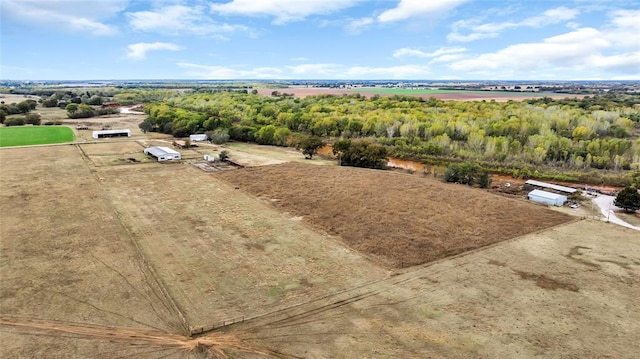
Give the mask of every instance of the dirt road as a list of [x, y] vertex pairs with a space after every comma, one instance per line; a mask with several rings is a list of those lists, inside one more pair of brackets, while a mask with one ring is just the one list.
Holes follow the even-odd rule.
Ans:
[[640, 231], [640, 226], [635, 226], [624, 221], [616, 216], [614, 212], [624, 210], [618, 207], [613, 204], [615, 197], [613, 196], [603, 195], [601, 194], [596, 197], [591, 199], [600, 209], [604, 217], [603, 220], [622, 226]]

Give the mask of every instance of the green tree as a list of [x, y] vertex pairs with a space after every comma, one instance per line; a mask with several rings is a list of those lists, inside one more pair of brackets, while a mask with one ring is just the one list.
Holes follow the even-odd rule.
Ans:
[[25, 123], [28, 124], [36, 125], [40, 125], [41, 121], [41, 117], [40, 114], [34, 113], [29, 113], [25, 115]]
[[153, 130], [153, 126], [150, 122], [144, 121], [139, 124], [139, 128], [145, 133], [149, 132]]
[[301, 136], [297, 139], [296, 144], [296, 149], [301, 150], [304, 155], [306, 159], [312, 159], [313, 155], [317, 153], [318, 149], [322, 148], [325, 144], [321, 138], [316, 136], [308, 136], [304, 135], [306, 136]]
[[230, 138], [229, 131], [228, 129], [219, 128], [213, 131], [207, 131], [206, 134], [210, 141], [214, 143], [215, 144], [222, 144], [226, 143], [229, 139]]
[[262, 144], [269, 145], [274, 144], [274, 136], [276, 131], [276, 127], [273, 125], [268, 125], [261, 127], [256, 134], [256, 142], [260, 144]]
[[386, 169], [387, 159], [388, 154], [387, 149], [383, 146], [364, 140], [353, 141], [348, 139], [344, 139], [336, 142], [333, 146], [333, 153], [339, 157], [340, 165], [345, 166], [349, 166], [369, 168], [380, 169]]
[[453, 163], [448, 166], [443, 176], [445, 181], [449, 182], [465, 184], [470, 186], [477, 185], [482, 188], [487, 188], [491, 182], [489, 173], [478, 165], [474, 163], [466, 162], [461, 163]]
[[640, 209], [640, 194], [636, 188], [632, 187], [627, 187], [620, 191], [617, 195], [614, 201], [614, 205], [618, 207], [623, 208], [627, 212], [632, 213]]

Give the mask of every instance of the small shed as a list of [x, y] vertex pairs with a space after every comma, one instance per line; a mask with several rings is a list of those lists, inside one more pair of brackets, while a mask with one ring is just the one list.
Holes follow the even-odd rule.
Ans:
[[189, 136], [189, 138], [190, 140], [195, 142], [200, 141], [207, 141], [208, 138], [206, 134], [193, 134]]
[[167, 147], [157, 146], [152, 147], [144, 148], [144, 153], [151, 156], [156, 157], [158, 161], [177, 160], [181, 160], [181, 154], [173, 149]]
[[557, 206], [562, 206], [567, 200], [567, 196], [540, 190], [534, 190], [528, 193], [528, 199], [535, 202], [540, 203]]
[[112, 129], [110, 130], [103, 130], [93, 131], [92, 136], [93, 138], [97, 139], [101, 138], [118, 137], [131, 137], [131, 131], [128, 129]]

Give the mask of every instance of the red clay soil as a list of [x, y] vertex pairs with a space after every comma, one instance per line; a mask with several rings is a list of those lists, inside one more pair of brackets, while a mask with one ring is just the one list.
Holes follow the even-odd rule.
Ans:
[[511, 199], [461, 185], [443, 183], [435, 179], [395, 172], [345, 167], [316, 166], [297, 163], [287, 163], [280, 165], [257, 167], [222, 172], [215, 175], [254, 195], [263, 198], [282, 210], [296, 216], [300, 216], [315, 228], [340, 237], [348, 246], [375, 259], [382, 264], [391, 267], [404, 267], [421, 264], [515, 237], [570, 221], [573, 217], [524, 201]]

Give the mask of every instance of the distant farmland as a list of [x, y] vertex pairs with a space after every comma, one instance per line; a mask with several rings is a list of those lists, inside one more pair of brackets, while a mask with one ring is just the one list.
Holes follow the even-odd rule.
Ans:
[[491, 91], [469, 90], [452, 90], [430, 89], [398, 88], [389, 88], [377, 87], [375, 88], [371, 88], [351, 89], [352, 92], [362, 92], [378, 94], [393, 95], [450, 95], [467, 94], [477, 96], [512, 96], [516, 97], [520, 96], [527, 97], [537, 96], [542, 97], [546, 95], [555, 95], [551, 93], [520, 92], [504, 91]]
[[67, 127], [51, 126], [26, 126], [24, 127], [4, 127], [0, 128], [0, 147], [46, 144], [70, 142], [74, 140], [74, 135], [71, 129]]
[[269, 96], [274, 91], [281, 93], [291, 94], [296, 97], [302, 97], [325, 94], [336, 95], [351, 94], [358, 93], [367, 97], [378, 95], [384, 96], [401, 95], [412, 96], [426, 98], [432, 97], [444, 100], [460, 100], [465, 101], [480, 100], [491, 100], [502, 101], [515, 100], [520, 101], [532, 98], [547, 97], [555, 98], [576, 97], [581, 97], [582, 95], [563, 94], [551, 93], [495, 91], [451, 90], [429, 89], [392, 88], [372, 87], [344, 88], [330, 88], [298, 86], [291, 86], [287, 88], [266, 88], [258, 89], [258, 94]]

